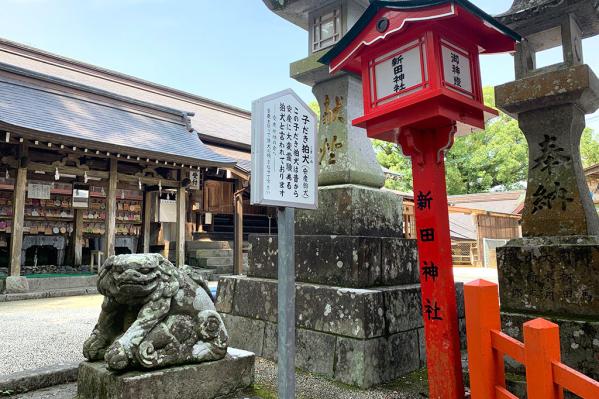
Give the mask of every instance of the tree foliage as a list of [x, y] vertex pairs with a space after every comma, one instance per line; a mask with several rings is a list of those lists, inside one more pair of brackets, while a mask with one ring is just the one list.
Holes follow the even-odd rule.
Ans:
[[[456, 137], [454, 145], [446, 155], [446, 175], [448, 194], [464, 194], [486, 192], [491, 190], [506, 191], [522, 188], [527, 177], [528, 163], [528, 148], [525, 137], [519, 128], [516, 120], [501, 112], [500, 115], [487, 123], [486, 130], [462, 137]], [[412, 191], [411, 161], [401, 153], [401, 149], [396, 145], [374, 139], [373, 144], [379, 163], [402, 176], [401, 180], [386, 180], [386, 187], [403, 191]], [[581, 152], [583, 164], [586, 167], [599, 162], [599, 141], [590, 129], [586, 129], [581, 140]], [[485, 87], [484, 92], [485, 103], [490, 106], [494, 106], [494, 95], [492, 87]]]

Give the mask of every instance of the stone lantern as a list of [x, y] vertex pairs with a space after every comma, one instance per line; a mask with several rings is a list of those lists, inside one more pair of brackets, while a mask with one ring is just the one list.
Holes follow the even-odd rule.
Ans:
[[374, 152], [364, 130], [352, 126], [351, 121], [362, 112], [361, 82], [359, 76], [341, 74], [331, 77], [326, 66], [317, 61], [331, 47], [338, 42], [360, 17], [369, 4], [369, 0], [263, 0], [267, 7], [280, 16], [309, 32], [308, 57], [292, 63], [290, 67], [291, 77], [300, 82], [313, 87], [313, 92], [319, 104], [321, 115], [319, 130], [320, 163], [319, 186], [326, 186], [340, 184], [357, 184], [379, 188], [384, 185], [384, 175], [375, 157]]
[[[521, 332], [512, 328], [543, 313], [560, 325], [563, 361], [593, 378], [599, 377], [599, 220], [586, 184], [580, 157], [580, 139], [585, 126], [585, 115], [596, 111], [599, 106], [599, 81], [589, 66], [583, 63], [582, 39], [599, 34], [599, 0], [515, 0], [509, 11], [496, 18], [525, 37], [518, 45], [515, 57], [515, 81], [496, 87], [496, 105], [517, 119], [529, 145], [529, 165], [526, 196], [522, 222], [523, 239], [510, 240], [507, 245], [497, 250], [503, 326], [514, 335], [519, 336]], [[537, 52], [562, 46], [563, 62], [537, 69], [535, 60]]]
[[[579, 151], [580, 138], [585, 125], [584, 116], [595, 111], [599, 106], [599, 81], [589, 66], [583, 64], [582, 39], [599, 33], [599, 1], [516, 0], [508, 12], [498, 17], [503, 22], [523, 35], [527, 39], [518, 45], [515, 57], [516, 81], [496, 88], [497, 105], [509, 114], [516, 116], [529, 144], [529, 173], [526, 202], [522, 225], [524, 236], [546, 236], [599, 235], [599, 220], [585, 182]], [[535, 59], [538, 52], [562, 45], [564, 62], [537, 69]]]

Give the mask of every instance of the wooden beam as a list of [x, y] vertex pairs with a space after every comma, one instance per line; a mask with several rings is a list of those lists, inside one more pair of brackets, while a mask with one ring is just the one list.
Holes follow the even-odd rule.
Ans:
[[160, 182], [163, 187], [178, 188], [180, 186], [180, 182], [175, 180], [170, 180], [162, 178], [152, 177], [146, 176], [144, 177], [119, 173], [118, 176], [118, 180], [121, 181], [133, 183], [137, 183], [140, 179], [143, 184], [152, 185], [156, 185]]
[[106, 258], [115, 254], [116, 223], [116, 195], [118, 178], [117, 177], [117, 160], [113, 157], [110, 161], [110, 165], [108, 189], [106, 200], [106, 222], [105, 245], [105, 254]]
[[234, 275], [241, 275], [243, 272], [243, 191], [242, 182], [238, 179], [235, 183], [235, 192], [233, 196], [234, 214]]
[[47, 164], [38, 163], [30, 162], [28, 166], [28, 170], [38, 171], [42, 171], [50, 173], [54, 173], [56, 168], [58, 167], [60, 173], [69, 174], [77, 176], [83, 176], [86, 171], [88, 176], [89, 177], [94, 177], [98, 178], [105, 179], [109, 178], [109, 172], [106, 172], [94, 170], [89, 170], [86, 168], [80, 168], [68, 166], [54, 166]]
[[10, 276], [18, 277], [21, 273], [21, 260], [23, 237], [25, 198], [27, 183], [27, 167], [19, 167], [17, 170], [17, 176], [15, 184], [15, 188], [13, 194], [13, 209], [12, 228], [10, 258]]
[[185, 263], [185, 238], [186, 216], [186, 189], [183, 187], [179, 187], [177, 191], [176, 202], [177, 211], [176, 234], [176, 267], [182, 267]]
[[146, 191], [144, 198], [144, 212], [143, 219], [144, 217], [143, 226], [143, 253], [150, 253], [150, 236], [151, 230], [150, 232], [151, 220], [151, 202], [153, 197], [151, 191]]

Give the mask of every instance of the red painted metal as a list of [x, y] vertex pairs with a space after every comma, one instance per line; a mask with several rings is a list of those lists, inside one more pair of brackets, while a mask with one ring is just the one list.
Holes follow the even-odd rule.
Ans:
[[[484, 128], [484, 112], [497, 112], [484, 106], [478, 54], [513, 51], [515, 47], [513, 39], [492, 27], [454, 2], [448, 2], [440, 5], [402, 10], [381, 8], [366, 26], [329, 64], [331, 71], [343, 70], [362, 74], [364, 115], [354, 120], [353, 124], [367, 129], [368, 136], [401, 144], [403, 152], [412, 158], [415, 211], [422, 290], [422, 312], [424, 320], [430, 399], [464, 399], [464, 389], [462, 375], [455, 286], [453, 276], [447, 197], [445, 179], [444, 154], [452, 146], [457, 121], [477, 128]], [[375, 65], [415, 47], [420, 47], [421, 67], [421, 83], [413, 82], [410, 87], [396, 87], [390, 95], [388, 89], [378, 98]], [[444, 45], [470, 69], [471, 91], [445, 80], [442, 51]], [[389, 28], [384, 32], [377, 32], [376, 21], [384, 17], [389, 19]]]

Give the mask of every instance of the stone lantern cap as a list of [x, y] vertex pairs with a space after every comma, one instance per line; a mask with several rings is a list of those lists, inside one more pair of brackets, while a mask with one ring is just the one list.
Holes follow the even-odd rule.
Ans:
[[564, 15], [572, 14], [577, 21], [582, 32], [582, 37], [585, 38], [599, 34], [599, 0], [514, 0], [510, 9], [506, 12], [495, 17], [500, 21], [522, 35], [526, 36], [545, 31], [560, 25]]

